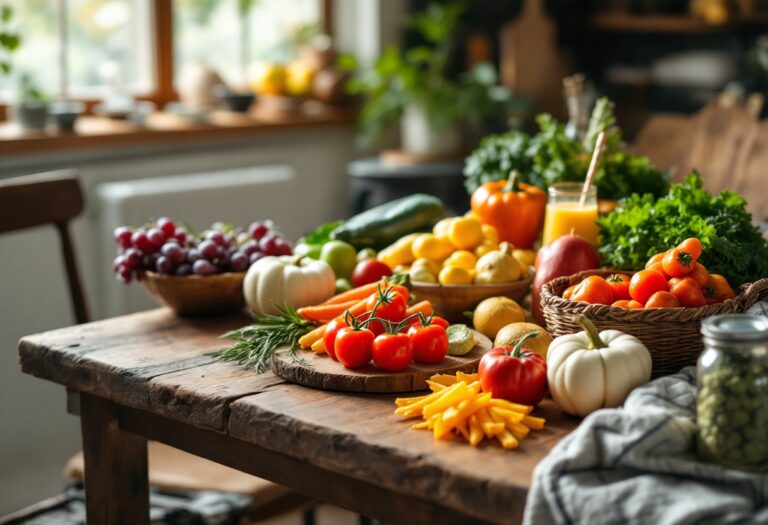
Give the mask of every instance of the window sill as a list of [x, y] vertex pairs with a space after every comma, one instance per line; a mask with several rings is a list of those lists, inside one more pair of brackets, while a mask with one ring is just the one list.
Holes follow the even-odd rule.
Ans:
[[102, 117], [84, 116], [77, 120], [75, 132], [61, 132], [54, 130], [42, 132], [23, 131], [14, 123], [0, 124], [0, 156], [20, 156], [44, 153], [106, 149], [162, 144], [177, 144], [215, 141], [294, 130], [300, 130], [339, 125], [352, 125], [356, 119], [356, 110], [349, 108], [318, 107], [290, 113], [276, 113], [255, 109], [249, 113], [235, 113], [224, 111], [210, 112], [206, 123], [194, 122], [184, 117], [162, 112], [155, 113], [149, 116], [144, 127], [125, 121]]

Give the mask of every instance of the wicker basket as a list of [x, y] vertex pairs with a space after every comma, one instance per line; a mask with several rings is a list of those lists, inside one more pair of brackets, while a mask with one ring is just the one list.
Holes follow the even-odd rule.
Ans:
[[590, 304], [563, 299], [562, 294], [566, 288], [591, 275], [607, 276], [616, 273], [631, 275], [631, 272], [620, 272], [608, 270], [592, 270], [555, 279], [542, 286], [541, 304], [548, 331], [555, 337], [580, 331], [580, 327], [571, 320], [576, 314], [585, 314], [600, 330], [614, 329], [637, 336], [650, 351], [653, 362], [653, 378], [675, 373], [685, 366], [695, 364], [703, 346], [700, 330], [701, 320], [712, 315], [744, 312], [761, 298], [768, 290], [768, 279], [762, 279], [757, 282], [743, 285], [735, 298], [721, 303], [695, 308], [635, 309], [630, 310], [606, 305]]

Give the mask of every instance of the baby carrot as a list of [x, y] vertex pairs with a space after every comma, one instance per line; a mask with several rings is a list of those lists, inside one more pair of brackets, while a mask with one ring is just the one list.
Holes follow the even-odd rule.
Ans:
[[425, 316], [429, 316], [433, 314], [433, 309], [432, 305], [429, 301], [425, 300], [417, 303], [409, 307], [406, 311], [406, 317], [417, 313], [421, 313]]
[[352, 300], [356, 300], [358, 301], [376, 292], [379, 284], [380, 283], [376, 282], [365, 285], [343, 292], [332, 297], [323, 303], [325, 305], [330, 305], [348, 302]]
[[348, 309], [356, 305], [360, 301], [352, 299], [354, 300], [341, 303], [331, 304], [324, 304], [313, 306], [302, 307], [297, 310], [300, 316], [309, 321], [316, 322], [326, 322], [331, 320], [342, 314]]

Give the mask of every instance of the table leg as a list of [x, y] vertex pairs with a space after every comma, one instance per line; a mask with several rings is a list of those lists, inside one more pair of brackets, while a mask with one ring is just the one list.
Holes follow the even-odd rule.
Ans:
[[119, 427], [115, 405], [103, 399], [81, 393], [80, 408], [85, 471], [86, 508], [88, 525], [115, 524], [149, 524], [149, 503], [147, 449], [147, 440], [143, 437], [123, 431]]

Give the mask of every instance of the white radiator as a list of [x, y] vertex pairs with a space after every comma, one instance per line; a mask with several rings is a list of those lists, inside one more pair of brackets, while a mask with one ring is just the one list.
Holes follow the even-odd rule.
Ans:
[[113, 235], [114, 228], [122, 225], [139, 226], [150, 220], [165, 216], [188, 223], [194, 230], [202, 230], [216, 221], [246, 226], [255, 220], [272, 219], [287, 239], [294, 240], [302, 234], [300, 211], [290, 204], [300, 192], [293, 167], [285, 165], [268, 165], [219, 171], [102, 184], [97, 188], [99, 235], [99, 242], [101, 291], [95, 315], [101, 318], [143, 310], [157, 305], [147, 295], [140, 284], [134, 283], [127, 286], [117, 282], [111, 270], [116, 251]]

